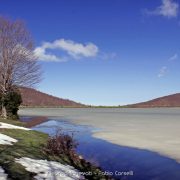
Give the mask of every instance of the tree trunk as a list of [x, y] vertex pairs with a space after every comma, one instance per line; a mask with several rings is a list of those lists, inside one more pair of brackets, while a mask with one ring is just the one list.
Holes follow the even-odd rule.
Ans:
[[1, 116], [6, 119], [7, 119], [7, 113], [6, 108], [2, 103], [2, 111]]

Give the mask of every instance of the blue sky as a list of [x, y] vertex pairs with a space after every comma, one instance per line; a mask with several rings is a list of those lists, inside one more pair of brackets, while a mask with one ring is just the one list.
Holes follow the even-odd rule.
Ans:
[[180, 2], [176, 0], [111, 0], [34, 0], [18, 0], [14, 1], [10, 0], [0, 0], [0, 14], [16, 19], [23, 19], [31, 32], [35, 42], [35, 50], [44, 71], [43, 80], [39, 85], [38, 89], [44, 92], [57, 96], [73, 100], [87, 104], [98, 105], [121, 105], [148, 100], [153, 98], [170, 94], [180, 92], [180, 12], [179, 8]]

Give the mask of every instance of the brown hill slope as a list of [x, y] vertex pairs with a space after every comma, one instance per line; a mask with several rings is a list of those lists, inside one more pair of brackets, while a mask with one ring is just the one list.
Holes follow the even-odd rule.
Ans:
[[22, 96], [22, 100], [23, 100], [22, 106], [40, 106], [53, 107], [57, 106], [64, 107], [81, 107], [85, 106], [85, 105], [78, 103], [75, 102], [67, 99], [64, 99], [52, 96], [45, 93], [43, 93], [34, 89], [30, 88], [21, 87], [20, 90]]
[[130, 107], [140, 108], [155, 107], [180, 107], [180, 93], [178, 93], [176, 94], [170, 95], [158, 98], [145, 102], [129, 105], [127, 106]]

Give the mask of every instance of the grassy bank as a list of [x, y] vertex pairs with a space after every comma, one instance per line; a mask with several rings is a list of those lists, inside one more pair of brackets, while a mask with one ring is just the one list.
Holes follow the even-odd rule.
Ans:
[[[79, 158], [78, 161], [74, 161], [74, 163], [66, 154], [62, 154], [57, 156], [55, 155], [51, 155], [47, 154], [44, 150], [48, 140], [48, 135], [40, 132], [34, 131], [28, 131], [17, 129], [0, 129], [0, 133], [7, 135], [17, 140], [18, 140], [18, 142], [13, 144], [14, 145], [0, 145], [0, 165], [5, 171], [8, 175], [8, 178], [13, 179], [27, 180], [35, 178], [33, 178], [35, 174], [27, 171], [25, 169], [23, 166], [15, 162], [15, 158], [27, 157], [35, 159], [46, 159], [50, 161], [55, 161], [59, 162], [63, 164], [67, 164], [73, 166], [77, 169], [82, 172], [86, 172], [90, 171], [94, 174], [91, 176], [85, 178], [90, 179], [109, 179], [109, 178], [102, 175], [100, 169], [83, 160]], [[21, 126], [25, 126], [27, 124], [16, 121], [10, 120], [4, 120], [0, 119], [0, 122], [3, 122], [15, 125]]]

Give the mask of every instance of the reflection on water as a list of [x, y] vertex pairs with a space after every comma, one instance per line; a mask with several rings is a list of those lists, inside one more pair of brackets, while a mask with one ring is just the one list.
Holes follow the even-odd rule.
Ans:
[[133, 176], [115, 176], [116, 179], [141, 180], [166, 180], [164, 179], [173, 180], [180, 180], [180, 164], [173, 160], [159, 155], [156, 153], [150, 151], [133, 148], [124, 147], [112, 144], [103, 140], [97, 139], [92, 137], [91, 135], [93, 131], [97, 131], [100, 129], [95, 129], [89, 126], [76, 125], [69, 122], [70, 121], [56, 120], [50, 119], [49, 121], [36, 126], [32, 129], [47, 133], [50, 135], [54, 135], [59, 128], [66, 132], [72, 133], [73, 132], [75, 136], [79, 143], [79, 145], [77, 149], [78, 153], [82, 155], [86, 159], [93, 163], [100, 166], [104, 171], [113, 172], [114, 175], [116, 171], [121, 172], [125, 172], [129, 171], [133, 172]]

